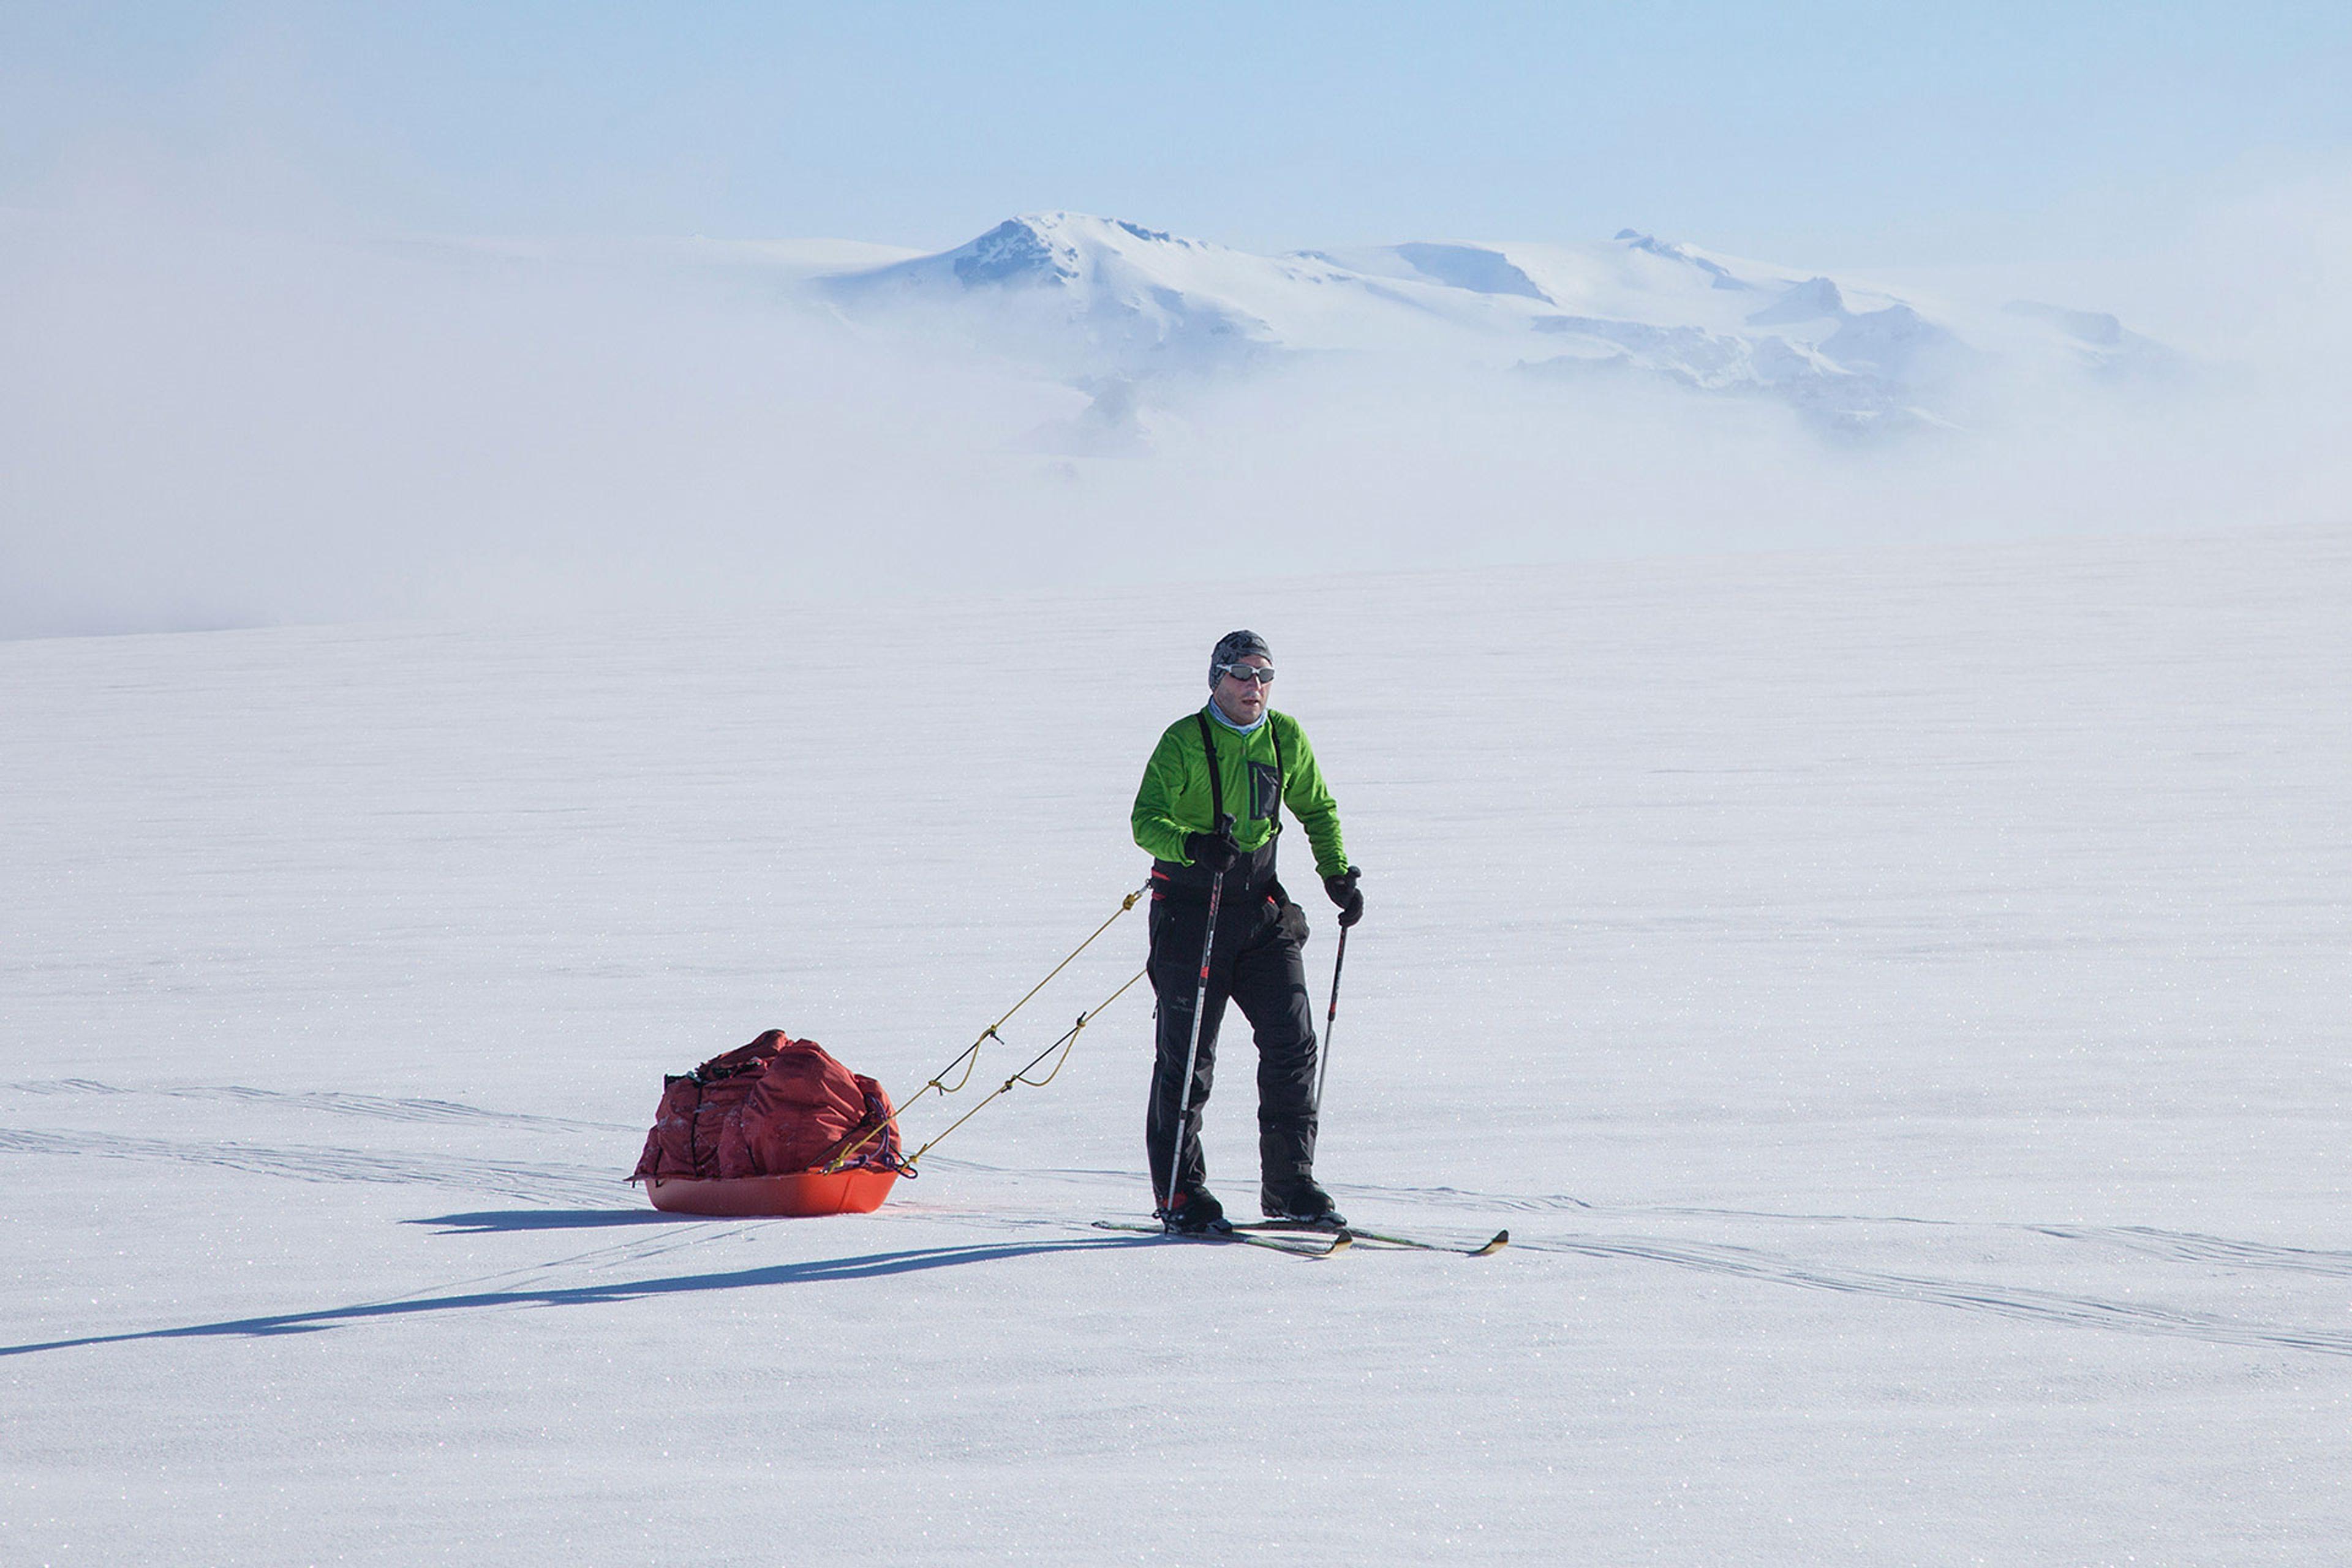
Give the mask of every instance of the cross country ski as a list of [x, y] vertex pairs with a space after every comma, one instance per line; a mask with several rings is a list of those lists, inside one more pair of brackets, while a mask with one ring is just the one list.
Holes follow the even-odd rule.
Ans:
[[1356, 1237], [1345, 1228], [1328, 1235], [1328, 1239], [1319, 1243], [1301, 1237], [1293, 1239], [1236, 1228], [1186, 1230], [1172, 1228], [1159, 1223], [1101, 1220], [1094, 1222], [1096, 1228], [1143, 1235], [1188, 1243], [1247, 1245], [1309, 1259], [1323, 1259], [1349, 1250]]

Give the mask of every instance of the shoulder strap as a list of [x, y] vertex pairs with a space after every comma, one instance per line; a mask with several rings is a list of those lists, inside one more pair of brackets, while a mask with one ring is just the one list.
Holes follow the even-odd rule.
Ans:
[[1271, 814], [1273, 836], [1279, 836], [1283, 829], [1282, 811], [1286, 789], [1286, 763], [1283, 754], [1279, 728], [1270, 710], [1265, 719], [1276, 756], [1277, 780], [1276, 799], [1273, 804]]
[[1206, 756], [1213, 799], [1213, 821], [1211, 826], [1213, 833], [1225, 815], [1219, 761], [1212, 735], [1210, 720], [1203, 710], [1195, 713], [1196, 721]]

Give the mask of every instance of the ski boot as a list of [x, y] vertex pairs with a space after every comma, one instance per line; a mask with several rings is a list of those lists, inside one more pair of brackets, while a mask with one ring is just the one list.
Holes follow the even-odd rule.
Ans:
[[1345, 1218], [1337, 1210], [1328, 1194], [1308, 1177], [1279, 1188], [1268, 1186], [1262, 1189], [1261, 1208], [1268, 1222], [1298, 1228], [1337, 1231], [1346, 1225]]
[[1155, 1212], [1168, 1232], [1188, 1235], [1228, 1233], [1233, 1228], [1219, 1200], [1203, 1188], [1177, 1191], [1171, 1205]]

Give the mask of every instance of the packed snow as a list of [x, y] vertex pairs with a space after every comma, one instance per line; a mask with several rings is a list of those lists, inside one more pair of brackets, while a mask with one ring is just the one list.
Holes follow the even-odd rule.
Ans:
[[[1773, 554], [804, 607], [731, 620], [298, 627], [0, 644], [0, 1167], [14, 1176], [0, 1365], [0, 1559], [9, 1563], [962, 1563], [2315, 1564], [2352, 1547], [2352, 532], [2342, 529]], [[1235, 625], [1262, 631], [1337, 792], [1370, 910], [1351, 938], [1332, 1052], [1320, 1174], [1359, 1222], [1465, 1245], [1507, 1225], [1513, 1245], [1486, 1259], [1359, 1248], [1323, 1263], [1100, 1230], [1141, 1215], [1148, 1005], [1131, 992], [1089, 1027], [1052, 1084], [1018, 1088], [949, 1139], [875, 1215], [756, 1223], [659, 1217], [625, 1184], [664, 1075], [782, 1026], [909, 1097], [1140, 883], [1126, 812], [1150, 740], [1202, 698], [1206, 647]], [[1126, 915], [991, 1045], [963, 1097], [913, 1106], [905, 1131], [921, 1144], [1140, 965], [1142, 914]], [[1234, 1023], [1206, 1133], [1213, 1184], [1237, 1208], [1254, 1201], [1251, 1052]], [[1333, 932], [1318, 900], [1307, 963], [1321, 1016]]]

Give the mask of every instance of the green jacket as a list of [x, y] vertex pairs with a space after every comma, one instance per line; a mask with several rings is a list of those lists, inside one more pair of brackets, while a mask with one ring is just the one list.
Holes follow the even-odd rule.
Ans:
[[[1278, 830], [1275, 798], [1286, 805], [1307, 834], [1318, 877], [1343, 874], [1348, 865], [1337, 808], [1301, 726], [1288, 715], [1269, 710], [1264, 722], [1250, 735], [1239, 734], [1209, 714], [1208, 721], [1219, 764], [1225, 810], [1236, 819], [1234, 840], [1244, 854], [1260, 847]], [[1214, 812], [1208, 764], [1196, 716], [1190, 714], [1167, 727], [1147, 763], [1131, 814], [1135, 843], [1159, 859], [1189, 867], [1182, 841], [1188, 834], [1213, 830]]]

